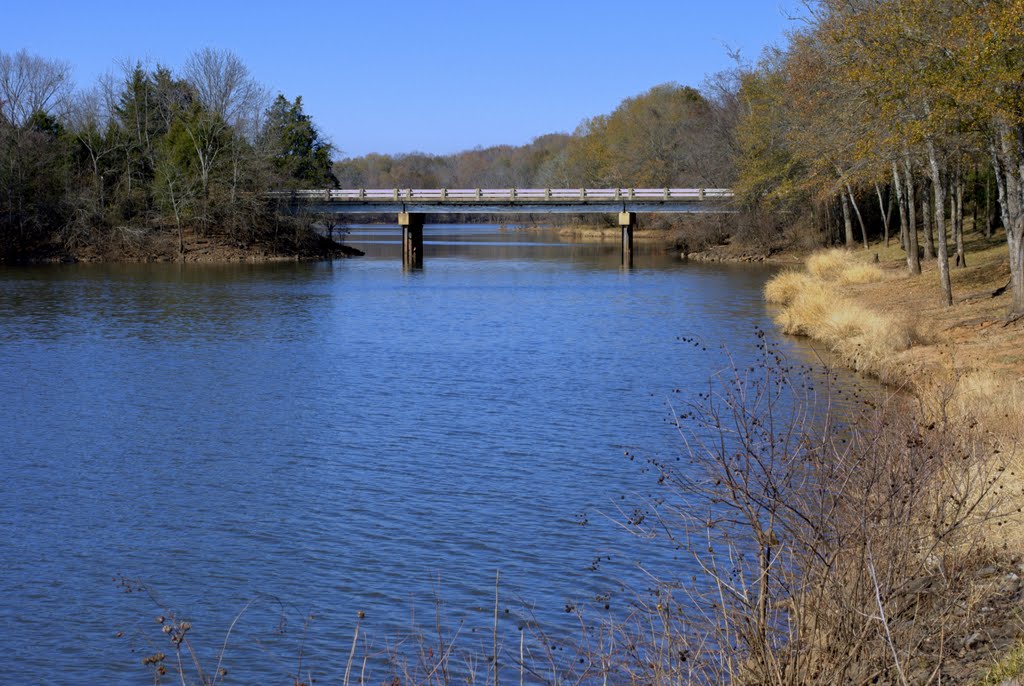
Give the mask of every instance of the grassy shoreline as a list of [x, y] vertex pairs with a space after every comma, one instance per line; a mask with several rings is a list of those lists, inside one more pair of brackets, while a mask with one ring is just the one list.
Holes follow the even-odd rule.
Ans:
[[[840, 364], [877, 379], [898, 390], [917, 407], [925, 424], [948, 426], [952, 441], [938, 449], [949, 454], [981, 439], [988, 447], [986, 455], [997, 457], [1001, 464], [992, 480], [1007, 512], [1019, 514], [1024, 506], [1024, 457], [1020, 448], [1024, 439], [1024, 346], [1020, 345], [1024, 322], [1007, 317], [1010, 308], [1008, 256], [1001, 235], [988, 239], [974, 234], [965, 267], [951, 269], [954, 303], [950, 308], [942, 302], [937, 264], [929, 260], [920, 276], [909, 275], [899, 245], [818, 252], [808, 257], [804, 269], [783, 271], [765, 286], [765, 299], [777, 308], [774, 320], [785, 333], [809, 337], [826, 345]], [[989, 575], [993, 563], [1002, 569], [1020, 570], [1024, 539], [1020, 532], [1020, 514], [979, 527], [976, 543], [994, 555], [970, 573], [976, 580], [976, 592], [998, 598], [1001, 605], [986, 621], [987, 629], [974, 635], [990, 640], [990, 656], [964, 668], [969, 683], [1016, 686], [1024, 682], [1024, 627], [1020, 622], [1024, 601], [1016, 581], [1020, 571]], [[983, 467], [969, 459], [961, 466], [966, 473]], [[970, 661], [972, 651], [968, 649], [953, 659]]]
[[1005, 242], [996, 237], [989, 239], [975, 236], [967, 267], [951, 270], [955, 305], [947, 308], [941, 301], [936, 264], [926, 264], [920, 276], [908, 275], [898, 246], [875, 246], [867, 250], [835, 250], [811, 255], [805, 271], [785, 271], [766, 285], [766, 300], [780, 308], [775, 320], [786, 333], [811, 337], [824, 343], [844, 365], [915, 395], [931, 412], [946, 413], [947, 417], [974, 422], [1014, 443], [1024, 437], [1024, 346], [1019, 345], [1024, 322], [1006, 320], [1010, 299], [1005, 287], [1010, 277]]

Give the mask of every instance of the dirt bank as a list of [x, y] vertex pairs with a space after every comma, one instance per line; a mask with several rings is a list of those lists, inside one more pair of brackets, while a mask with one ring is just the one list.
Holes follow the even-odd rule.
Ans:
[[45, 245], [32, 254], [22, 256], [16, 261], [23, 263], [95, 262], [185, 262], [189, 263], [274, 262], [309, 260], [362, 256], [362, 251], [309, 231], [273, 243], [259, 240], [244, 243], [213, 234], [199, 235], [187, 229], [180, 240], [176, 232], [160, 231], [135, 233], [126, 231], [100, 243], [70, 246], [55, 244]]

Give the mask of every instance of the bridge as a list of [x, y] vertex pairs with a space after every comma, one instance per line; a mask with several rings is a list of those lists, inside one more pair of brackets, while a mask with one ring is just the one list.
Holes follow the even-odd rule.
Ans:
[[403, 265], [407, 268], [421, 268], [423, 263], [423, 228], [427, 213], [475, 213], [479, 214], [542, 213], [582, 214], [587, 213], [616, 213], [622, 233], [622, 265], [633, 266], [633, 237], [637, 213], [731, 213], [734, 194], [730, 188], [671, 188], [481, 189], [397, 189], [335, 189], [280, 191], [268, 193], [268, 198], [288, 205], [295, 210], [302, 208], [312, 212], [348, 214], [397, 213], [403, 236]]

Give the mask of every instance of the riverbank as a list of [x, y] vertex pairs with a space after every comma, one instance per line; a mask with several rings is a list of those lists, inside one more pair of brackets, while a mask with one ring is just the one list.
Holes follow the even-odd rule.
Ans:
[[833, 251], [811, 255], [805, 271], [788, 271], [775, 278], [766, 288], [766, 298], [780, 308], [775, 319], [786, 333], [809, 336], [826, 344], [843, 364], [922, 399], [933, 413], [981, 423], [986, 429], [1013, 440], [1024, 437], [1024, 348], [1020, 344], [1024, 321], [1009, 321], [1006, 316], [1010, 306], [1008, 257], [1002, 236], [986, 239], [977, 235], [968, 249], [968, 267], [951, 269], [955, 305], [947, 307], [942, 302], [936, 263], [923, 264], [921, 276], [908, 275], [899, 246], [874, 246], [868, 250]]
[[[936, 473], [927, 486], [948, 500], [983, 492], [976, 503], [992, 512], [972, 526], [976, 537], [934, 557], [940, 569], [956, 569], [970, 581], [972, 597], [964, 600], [965, 612], [974, 613], [982, 622], [966, 636], [950, 637], [949, 659], [968, 683], [1019, 684], [1023, 671], [1024, 642], [1018, 618], [1024, 610], [1024, 543], [1019, 526], [1024, 500], [1024, 459], [1019, 448], [1024, 437], [1024, 348], [1020, 344], [1024, 322], [1007, 318], [1010, 302], [1006, 289], [1009, 273], [1005, 241], [1001, 235], [988, 239], [974, 234], [967, 252], [967, 267], [951, 269], [954, 304], [948, 308], [942, 301], [936, 264], [930, 260], [919, 277], [908, 275], [900, 247], [876, 245], [867, 250], [820, 252], [808, 258], [805, 269], [782, 272], [765, 287], [766, 299], [776, 307], [775, 320], [785, 333], [807, 336], [824, 343], [837, 362], [878, 379], [898, 391], [895, 402], [908, 401], [923, 418], [923, 425], [906, 437], [909, 445], [919, 433], [945, 426], [949, 439], [939, 444], [937, 458], [948, 461], [950, 455], [962, 455], [957, 468]], [[915, 621], [929, 621], [935, 605], [925, 607]], [[975, 477], [972, 486], [956, 485], [965, 475]], [[924, 545], [935, 532], [922, 529]], [[915, 587], [917, 579], [903, 578], [906, 587]], [[922, 524], [928, 520], [928, 512], [920, 512]]]
[[246, 242], [213, 233], [201, 234], [190, 228], [185, 230], [180, 237], [176, 231], [133, 230], [127, 229], [112, 233], [107, 240], [65, 244], [53, 242], [40, 246], [37, 250], [7, 261], [14, 264], [81, 263], [130, 263], [153, 262], [206, 263], [234, 263], [241, 262], [258, 263], [299, 261], [363, 256], [363, 251], [328, 238], [306, 228], [287, 227], [281, 231], [288, 236], [287, 240], [257, 239]]

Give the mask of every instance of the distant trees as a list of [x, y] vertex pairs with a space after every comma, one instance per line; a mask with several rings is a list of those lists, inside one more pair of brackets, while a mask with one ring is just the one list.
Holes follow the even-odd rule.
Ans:
[[636, 97], [625, 99], [614, 112], [587, 120], [580, 126], [570, 144], [558, 174], [567, 185], [657, 187], [677, 186], [696, 187], [713, 187], [726, 184], [733, 176], [729, 145], [718, 136], [713, 121], [718, 114], [714, 104], [694, 88], [664, 83]]
[[566, 134], [547, 134], [524, 146], [505, 145], [479, 148], [445, 156], [417, 153], [390, 155], [372, 153], [362, 157], [345, 159], [334, 163], [334, 173], [342, 187], [445, 187], [454, 188], [551, 186], [554, 170], [558, 166], [571, 137]]
[[472, 187], [683, 186], [708, 187], [728, 185], [734, 175], [732, 124], [736, 106], [728, 89], [718, 88], [712, 97], [676, 84], [662, 84], [641, 95], [627, 99], [612, 113], [585, 120], [573, 134], [552, 134], [541, 136], [525, 146], [492, 146], [441, 157], [419, 153], [399, 155], [372, 154], [336, 162], [333, 169], [341, 185], [351, 187]]
[[231, 52], [203, 49], [188, 58], [180, 75], [161, 65], [150, 68], [134, 62], [121, 65], [120, 74], [106, 78], [90, 90], [75, 93], [68, 64], [20, 53], [12, 55], [0, 52], [0, 260], [90, 246], [120, 255], [137, 254], [170, 229], [176, 235], [179, 254], [184, 252], [186, 233], [245, 245], [260, 240], [284, 250], [294, 249], [299, 233], [278, 231], [281, 219], [260, 195], [268, 189], [331, 185], [331, 147], [302, 108], [301, 97], [290, 102], [281, 95], [271, 103], [267, 90], [255, 81], [242, 61]]
[[651, 186], [734, 187], [744, 212], [734, 230], [755, 227], [757, 241], [768, 247], [790, 239], [800, 231], [817, 241], [867, 245], [869, 237], [895, 235], [896, 222], [910, 273], [921, 272], [920, 245], [926, 260], [936, 259], [946, 303], [953, 301], [948, 261], [964, 266], [965, 215], [983, 218], [976, 228], [989, 235], [1000, 222], [1007, 232], [1014, 314], [1024, 315], [1024, 6], [1014, 0], [816, 0], [806, 3], [807, 20], [784, 47], [768, 49], [758, 63], [711, 76], [700, 90], [668, 82], [623, 101], [614, 111], [584, 120], [572, 134], [550, 134], [520, 146], [492, 146], [444, 156], [416, 153], [331, 160], [333, 149], [303, 109], [302, 98], [270, 97], [233, 53], [208, 49], [192, 54], [179, 75], [162, 66], [123, 65], [121, 74], [75, 95], [67, 64], [21, 53], [0, 56], [0, 255], [11, 256], [49, 239], [64, 244], [125, 242], [173, 226], [181, 240], [187, 230], [245, 243], [279, 235], [273, 211], [258, 199], [260, 190], [308, 187], [577, 187]]

